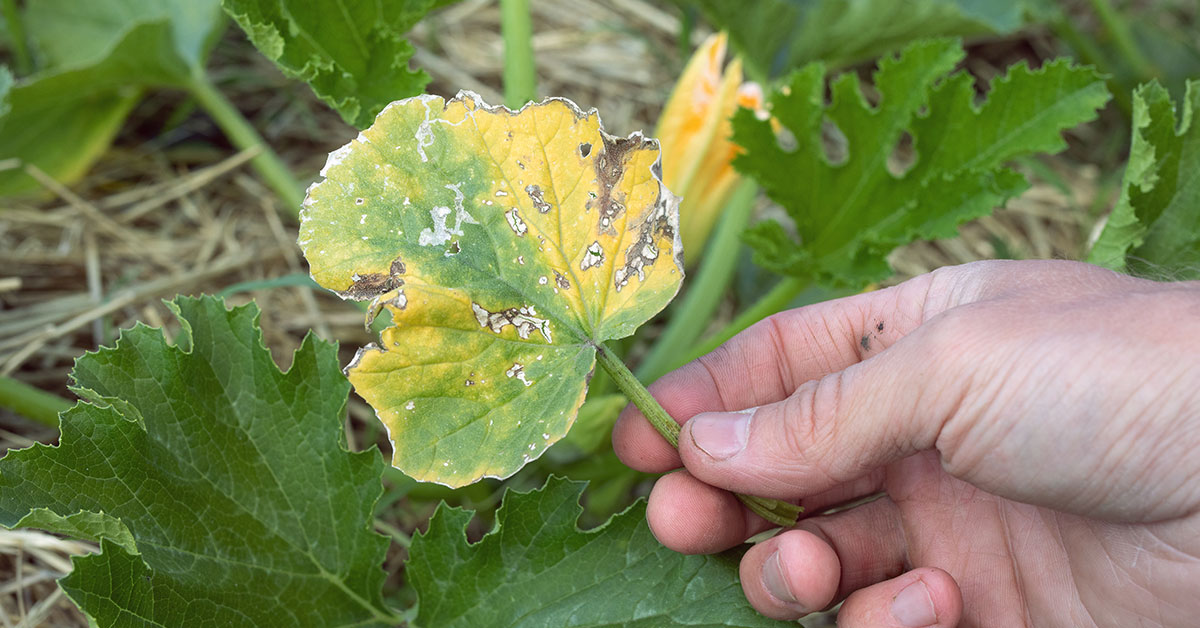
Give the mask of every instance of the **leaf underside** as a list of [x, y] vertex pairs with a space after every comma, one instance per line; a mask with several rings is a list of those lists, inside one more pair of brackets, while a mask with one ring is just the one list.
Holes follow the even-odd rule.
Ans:
[[350, 388], [339, 370], [335, 347], [308, 335], [286, 373], [281, 373], [262, 343], [254, 305], [227, 311], [217, 298], [178, 298], [171, 304], [183, 328], [172, 347], [160, 332], [140, 325], [121, 334], [116, 346], [80, 357], [72, 374], [77, 394], [87, 400], [62, 414], [60, 444], [12, 451], [0, 461], [0, 525], [35, 527], [101, 542], [102, 553], [74, 559], [74, 571], [60, 582], [70, 597], [101, 626], [157, 625], [354, 626], [395, 624], [394, 617], [381, 600], [387, 539], [372, 531], [372, 509], [381, 492], [382, 458], [376, 450], [353, 454], [344, 450], [341, 415]]
[[1195, 118], [1200, 108], [1200, 81], [1188, 81], [1185, 98], [1178, 115], [1168, 92], [1157, 82], [1142, 85], [1134, 92], [1133, 137], [1119, 200], [1089, 255], [1088, 261], [1118, 270], [1123, 270], [1164, 279], [1200, 279], [1200, 176], [1200, 125]]
[[[734, 119], [735, 140], [747, 150], [734, 163], [738, 169], [756, 178], [795, 222], [795, 237], [774, 220], [757, 224], [745, 236], [756, 251], [756, 261], [776, 272], [815, 279], [829, 284], [856, 287], [885, 278], [890, 272], [886, 257], [896, 247], [916, 240], [955, 236], [960, 223], [983, 215], [1029, 186], [1023, 176], [1003, 165], [1020, 156], [1065, 149], [1062, 131], [1093, 118], [1110, 96], [1094, 70], [1076, 67], [1064, 60], [1053, 61], [1034, 71], [1020, 62], [993, 83], [985, 101], [978, 102], [973, 77], [964, 71], [950, 73], [965, 56], [958, 41], [934, 40], [913, 44], [897, 56], [882, 57], [874, 77], [875, 104], [868, 103], [854, 73], [843, 74], [831, 83], [832, 102], [825, 104], [825, 66], [814, 63], [792, 75], [785, 88], [770, 96], [770, 111], [776, 122], [761, 120], [744, 109]], [[911, 152], [900, 145], [906, 132], [911, 139]]]
[[473, 513], [442, 505], [432, 518], [427, 533], [414, 537], [406, 572], [418, 595], [416, 626], [445, 628], [507, 625], [514, 628], [628, 626], [656, 627], [699, 626], [751, 628], [798, 625], [766, 619], [749, 607], [739, 583], [736, 555], [684, 556], [665, 548], [653, 537], [646, 523], [644, 501], [613, 517], [601, 528], [581, 533], [576, 526], [584, 483], [551, 478], [542, 489], [527, 493], [507, 492], [494, 529], [478, 543], [469, 544], [464, 533]]
[[363, 348], [347, 370], [352, 383], [388, 427], [394, 450], [392, 464], [416, 479], [459, 487], [484, 477], [508, 477], [566, 434], [585, 395], [597, 343], [628, 335], [666, 305], [677, 291], [683, 274], [676, 199], [661, 183], [657, 143], [638, 134], [621, 139], [604, 134], [595, 111], [583, 112], [567, 100], [553, 99], [515, 111], [485, 105], [476, 94], [464, 93], [447, 102], [433, 95], [394, 102], [356, 139], [329, 156], [322, 181], [310, 188], [301, 216], [300, 242], [317, 282], [347, 298], [372, 301], [372, 310], [386, 306], [395, 324], [383, 332], [379, 344]]

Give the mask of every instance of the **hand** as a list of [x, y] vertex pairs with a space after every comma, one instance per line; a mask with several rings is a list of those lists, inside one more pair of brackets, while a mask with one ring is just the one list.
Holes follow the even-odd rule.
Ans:
[[796, 501], [812, 514], [882, 491], [885, 496], [847, 510], [803, 519], [797, 527], [751, 547], [741, 561], [741, 581], [750, 603], [770, 618], [793, 619], [845, 600], [838, 619], [841, 626], [1179, 626], [1200, 624], [1200, 284], [1157, 284], [1074, 262], [983, 262], [938, 270], [895, 287], [778, 314], [750, 328], [713, 352], [660, 379], [649, 390], [683, 426], [678, 453], [659, 437], [635, 408], [626, 408], [614, 431], [614, 447], [626, 465], [651, 473], [686, 467], [659, 479], [649, 499], [648, 522], [661, 543], [683, 553], [710, 553], [736, 546], [770, 525], [744, 509], [729, 491]]

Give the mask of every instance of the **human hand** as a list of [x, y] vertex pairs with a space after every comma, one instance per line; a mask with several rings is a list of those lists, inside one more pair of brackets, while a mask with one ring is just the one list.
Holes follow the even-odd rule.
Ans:
[[649, 389], [683, 427], [676, 453], [633, 407], [625, 409], [614, 430], [614, 448], [625, 464], [648, 473], [687, 467], [658, 479], [648, 503], [649, 525], [662, 544], [684, 553], [711, 553], [735, 546], [771, 525], [748, 512], [729, 491], [792, 500], [812, 514], [883, 490], [885, 497], [838, 513], [804, 518], [796, 528], [753, 546], [741, 560], [741, 580], [747, 597], [761, 613], [791, 620], [841, 601], [840, 626], [1180, 626], [1200, 623], [1200, 284], [1157, 284], [1074, 262], [980, 262], [941, 269], [891, 288], [785, 312], [753, 326], [717, 350], [665, 376]]

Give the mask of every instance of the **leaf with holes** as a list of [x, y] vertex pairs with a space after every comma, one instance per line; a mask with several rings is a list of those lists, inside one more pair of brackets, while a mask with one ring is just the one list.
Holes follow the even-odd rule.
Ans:
[[[1065, 149], [1062, 131], [1092, 119], [1110, 96], [1096, 71], [1058, 59], [1032, 71], [1023, 61], [993, 82], [985, 100], [979, 101], [972, 75], [955, 69], [965, 55], [958, 41], [934, 40], [914, 43], [897, 56], [882, 57], [874, 77], [874, 105], [866, 98], [856, 73], [841, 74], [830, 84], [831, 101], [826, 103], [825, 66], [814, 63], [797, 72], [769, 100], [774, 121], [762, 120], [745, 108], [734, 115], [734, 140], [747, 150], [733, 162], [739, 170], [756, 178], [792, 219], [798, 239], [773, 220], [752, 226], [745, 238], [756, 250], [756, 261], [772, 270], [833, 285], [857, 287], [889, 276], [887, 257], [891, 250], [915, 240], [952, 237], [961, 223], [983, 215], [1029, 187], [1023, 175], [1005, 166], [1015, 158]], [[912, 138], [911, 150], [902, 150], [905, 132]], [[822, 139], [841, 133], [841, 143]]]
[[515, 111], [487, 105], [471, 92], [447, 101], [431, 95], [394, 102], [359, 137], [332, 154], [321, 174], [327, 178], [310, 188], [302, 212], [300, 242], [317, 282], [347, 298], [372, 301], [371, 312], [387, 307], [394, 321], [377, 344], [362, 348], [348, 369], [350, 380], [388, 427], [394, 447], [393, 465], [417, 479], [459, 487], [485, 477], [507, 478], [567, 433], [582, 403], [600, 342], [628, 335], [672, 300], [682, 280], [682, 253], [678, 238], [678, 200], [661, 183], [658, 143], [637, 133], [622, 139], [605, 134], [595, 111], [583, 112], [568, 100], [552, 99]]

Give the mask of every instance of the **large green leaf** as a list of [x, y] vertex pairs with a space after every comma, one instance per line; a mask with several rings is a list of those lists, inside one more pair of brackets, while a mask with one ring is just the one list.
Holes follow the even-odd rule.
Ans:
[[1186, 93], [1179, 116], [1166, 89], [1156, 82], [1141, 86], [1134, 92], [1133, 137], [1120, 198], [1098, 240], [1089, 254], [1088, 261], [1115, 269], [1181, 279], [1200, 278], [1200, 133], [1200, 123], [1195, 118], [1200, 108], [1200, 80], [1187, 81]]
[[226, 310], [219, 299], [178, 298], [172, 304], [182, 327], [173, 347], [158, 331], [140, 325], [122, 334], [115, 347], [80, 357], [72, 374], [77, 393], [88, 400], [63, 413], [60, 444], [10, 452], [0, 463], [0, 524], [32, 527], [102, 541], [102, 553], [75, 559], [75, 571], [61, 582], [68, 595], [101, 626], [185, 626], [204, 625], [305, 626], [394, 625], [394, 618], [381, 602], [386, 539], [372, 531], [372, 509], [381, 492], [382, 458], [376, 450], [354, 454], [345, 450], [341, 417], [350, 387], [339, 370], [335, 347], [309, 336], [294, 355], [291, 369], [282, 374], [261, 342], [255, 306]]
[[[0, 159], [13, 158], [32, 164], [60, 181], [69, 182], [80, 177], [108, 146], [145, 86], [184, 86], [203, 69], [204, 61], [224, 21], [217, 0], [41, 0], [28, 4], [25, 17], [29, 35], [43, 55], [46, 66], [39, 74], [19, 80], [7, 96], [8, 113], [0, 114]], [[37, 184], [20, 169], [0, 171], [0, 197], [36, 189]]]
[[[1019, 63], [993, 84], [985, 102], [978, 103], [973, 78], [963, 70], [948, 75], [964, 55], [958, 43], [945, 39], [914, 44], [899, 55], [882, 58], [873, 80], [878, 104], [868, 104], [855, 74], [844, 74], [832, 82], [832, 103], [825, 104], [825, 65], [811, 64], [791, 77], [786, 87], [770, 96], [770, 110], [776, 122], [763, 120], [743, 109], [734, 118], [735, 141], [748, 151], [735, 160], [736, 168], [755, 177], [794, 220], [799, 242], [774, 220], [757, 224], [745, 237], [756, 250], [756, 261], [776, 271], [838, 285], [859, 286], [888, 276], [887, 254], [896, 247], [916, 239], [952, 237], [960, 223], [987, 213], [1027, 187], [1024, 177], [1002, 165], [1019, 156], [1065, 149], [1061, 131], [1093, 118], [1109, 97], [1103, 83], [1092, 69], [1075, 67], [1066, 60], [1053, 61], [1034, 71]], [[833, 162], [821, 140], [824, 125], [833, 124], [844, 138], [844, 157]], [[911, 164], [889, 163], [906, 132], [911, 136], [915, 155]]]
[[316, 94], [341, 114], [344, 120], [357, 128], [366, 128], [388, 102], [421, 93], [430, 79], [425, 72], [408, 68], [408, 62], [415, 50], [403, 36], [430, 10], [456, 0], [332, 0], [324, 3], [307, 0], [223, 0], [226, 9], [246, 32], [253, 43], [288, 75], [308, 82]]
[[470, 545], [464, 533], [472, 513], [442, 505], [431, 519], [428, 532], [413, 539], [406, 574], [419, 595], [416, 625], [422, 628], [505, 626], [514, 628], [639, 626], [649, 628], [686, 626], [745, 627], [797, 626], [794, 622], [777, 622], [760, 617], [746, 602], [737, 578], [736, 556], [685, 556], [664, 548], [649, 531], [642, 501], [596, 530], [582, 532], [576, 527], [583, 484], [551, 478], [543, 489], [529, 493], [507, 492], [494, 529], [480, 541]]
[[941, 36], [965, 36], [988, 35], [1012, 32], [1023, 24], [1024, 2], [981, 0], [808, 0], [757, 0], [751, 3], [720, 0], [676, 0], [688, 4], [699, 5], [710, 22], [729, 33], [734, 46], [744, 58], [753, 76], [777, 76], [812, 61], [822, 61], [833, 67], [840, 67], [898, 49], [917, 39]]
[[384, 331], [379, 344], [363, 348], [347, 371], [353, 384], [388, 427], [394, 447], [393, 464], [416, 479], [460, 486], [485, 477], [508, 477], [567, 433], [583, 400], [599, 342], [628, 335], [671, 301], [682, 279], [682, 254], [678, 239], [678, 200], [661, 184], [657, 143], [638, 134], [619, 139], [603, 133], [595, 110], [585, 113], [566, 100], [554, 99], [515, 112], [487, 105], [468, 92], [450, 101], [428, 95], [394, 103], [358, 138], [332, 154], [322, 174], [328, 178], [310, 188], [301, 216], [300, 242], [317, 282], [349, 299], [372, 300], [372, 308], [388, 307], [395, 325]]

